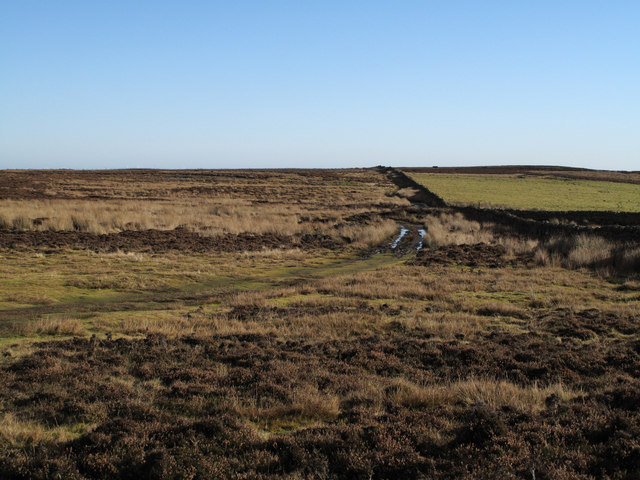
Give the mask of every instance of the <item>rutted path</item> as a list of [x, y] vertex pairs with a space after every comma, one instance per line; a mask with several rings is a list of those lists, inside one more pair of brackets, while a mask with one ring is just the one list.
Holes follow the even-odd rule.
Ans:
[[414, 227], [400, 227], [406, 232], [392, 242], [384, 245], [375, 254], [365, 256], [354, 254], [345, 255], [320, 265], [268, 269], [251, 275], [225, 276], [214, 276], [195, 285], [191, 283], [164, 291], [128, 292], [111, 292], [108, 297], [94, 298], [89, 301], [81, 295], [48, 305], [32, 305], [16, 308], [0, 309], [0, 322], [5, 326], [15, 323], [25, 322], [51, 315], [66, 314], [71, 316], [112, 312], [158, 311], [165, 310], [168, 304], [179, 302], [186, 306], [194, 306], [211, 301], [212, 297], [230, 294], [240, 291], [261, 290], [299, 284], [331, 276], [361, 272], [373, 270], [381, 266], [403, 261], [402, 257], [419, 242], [415, 235], [417, 231]]
[[417, 251], [423, 248], [426, 231], [422, 225], [408, 224], [399, 222], [398, 224], [400, 229], [399, 233], [387, 247], [397, 255], [403, 255]]
[[401, 229], [399, 235], [394, 241], [391, 246], [392, 250], [393, 249], [397, 248], [398, 244], [409, 230], [403, 226], [401, 224]]

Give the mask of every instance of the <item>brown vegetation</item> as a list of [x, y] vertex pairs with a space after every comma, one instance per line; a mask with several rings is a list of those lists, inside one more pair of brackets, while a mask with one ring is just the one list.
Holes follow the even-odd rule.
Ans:
[[[0, 239], [0, 479], [215, 478], [403, 479], [407, 478], [630, 479], [640, 471], [640, 285], [638, 277], [638, 246], [592, 235], [563, 237], [527, 235], [505, 224], [471, 219], [456, 210], [406, 207], [406, 201], [385, 196], [395, 190], [385, 176], [372, 170], [337, 172], [3, 172], [0, 193], [8, 202], [30, 200], [16, 217], [6, 212]], [[99, 235], [82, 222], [103, 206], [140, 223], [152, 211], [142, 230], [127, 227]], [[34, 224], [37, 202], [51, 202], [76, 218], [60, 232]], [[197, 225], [185, 209], [188, 204], [201, 213], [207, 204], [220, 209]], [[183, 215], [188, 224], [176, 229], [171, 215]], [[253, 218], [264, 222], [263, 232], [248, 229]], [[228, 200], [236, 195], [242, 208], [234, 211]], [[94, 204], [88, 216], [71, 210]], [[401, 224], [408, 232], [393, 249]]]
[[[0, 229], [9, 232], [76, 232], [100, 235], [132, 231], [172, 231], [185, 228], [202, 236], [257, 235], [284, 237], [311, 235], [327, 235], [339, 240], [345, 239], [360, 246], [375, 245], [396, 228], [393, 222], [372, 216], [367, 223], [349, 221], [346, 217], [365, 212], [379, 212], [391, 206], [407, 205], [407, 201], [391, 195], [393, 187], [382, 182], [380, 177], [367, 171], [343, 170], [340, 174], [330, 171], [293, 170], [289, 171], [257, 171], [250, 174], [233, 171], [185, 171], [178, 173], [170, 171], [157, 171], [151, 176], [135, 171], [103, 172], [4, 172], [0, 177]], [[6, 232], [0, 241], [13, 247], [16, 242]], [[50, 233], [40, 243], [52, 242], [53, 237]], [[37, 235], [17, 237], [28, 243], [24, 238], [41, 238]]]
[[533, 261], [540, 265], [553, 265], [573, 269], [588, 268], [606, 275], [636, 275], [640, 273], [640, 242], [634, 242], [609, 240], [596, 235], [579, 234], [566, 236], [543, 237], [539, 239], [529, 236], [520, 236], [517, 231], [510, 231], [501, 225], [467, 220], [460, 212], [453, 213], [441, 212], [439, 214], [427, 216], [424, 223], [426, 233], [424, 239], [428, 248], [418, 253], [416, 263], [427, 265], [434, 262], [441, 263], [453, 263], [469, 266], [482, 265], [496, 267], [515, 262], [527, 264]]

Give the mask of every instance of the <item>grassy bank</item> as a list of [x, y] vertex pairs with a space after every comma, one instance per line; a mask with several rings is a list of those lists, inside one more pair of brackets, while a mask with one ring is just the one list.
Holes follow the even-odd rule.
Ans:
[[570, 210], [582, 210], [625, 211], [636, 212], [640, 211], [640, 185], [622, 183], [558, 178], [520, 178], [516, 176], [482, 175], [461, 175], [410, 173], [409, 175], [451, 204], [475, 205], [485, 207], [492, 207], [565, 211]]

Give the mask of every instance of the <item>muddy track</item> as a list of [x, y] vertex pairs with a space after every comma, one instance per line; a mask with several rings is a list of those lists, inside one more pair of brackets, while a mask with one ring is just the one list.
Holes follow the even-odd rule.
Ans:
[[[452, 211], [461, 213], [466, 219], [481, 222], [489, 222], [509, 228], [521, 235], [536, 238], [549, 238], [553, 236], [594, 235], [617, 241], [640, 242], [640, 226], [634, 222], [640, 217], [633, 213], [595, 212], [558, 212], [540, 211], [533, 213], [529, 210], [522, 213], [517, 210], [489, 209], [469, 206], [461, 207], [448, 205], [442, 199], [395, 168], [389, 167], [378, 167], [379, 171], [386, 173], [388, 178], [400, 188], [413, 188], [419, 192], [408, 199], [416, 206], [429, 207], [446, 207]], [[550, 223], [553, 218], [566, 218], [577, 217], [581, 215], [592, 220], [597, 220], [601, 226], [595, 227], [582, 225]], [[625, 222], [621, 225], [615, 222], [619, 217]]]
[[393, 240], [380, 246], [376, 253], [388, 252], [392, 252], [398, 256], [402, 256], [411, 253], [422, 250], [425, 231], [421, 225], [412, 224], [404, 221], [397, 220], [399, 229]]

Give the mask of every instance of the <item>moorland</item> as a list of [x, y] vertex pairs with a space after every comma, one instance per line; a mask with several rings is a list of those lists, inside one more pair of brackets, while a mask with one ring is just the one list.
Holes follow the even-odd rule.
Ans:
[[[637, 173], [522, 167], [498, 171], [376, 168], [372, 169], [319, 170], [219, 170], [1, 171], [0, 185], [0, 479], [217, 478], [256, 479], [404, 479], [408, 478], [633, 479], [640, 473], [640, 216], [636, 194], [640, 179]], [[577, 194], [557, 195], [539, 182], [596, 190], [586, 204]], [[473, 187], [479, 181], [492, 182], [490, 188]]]

